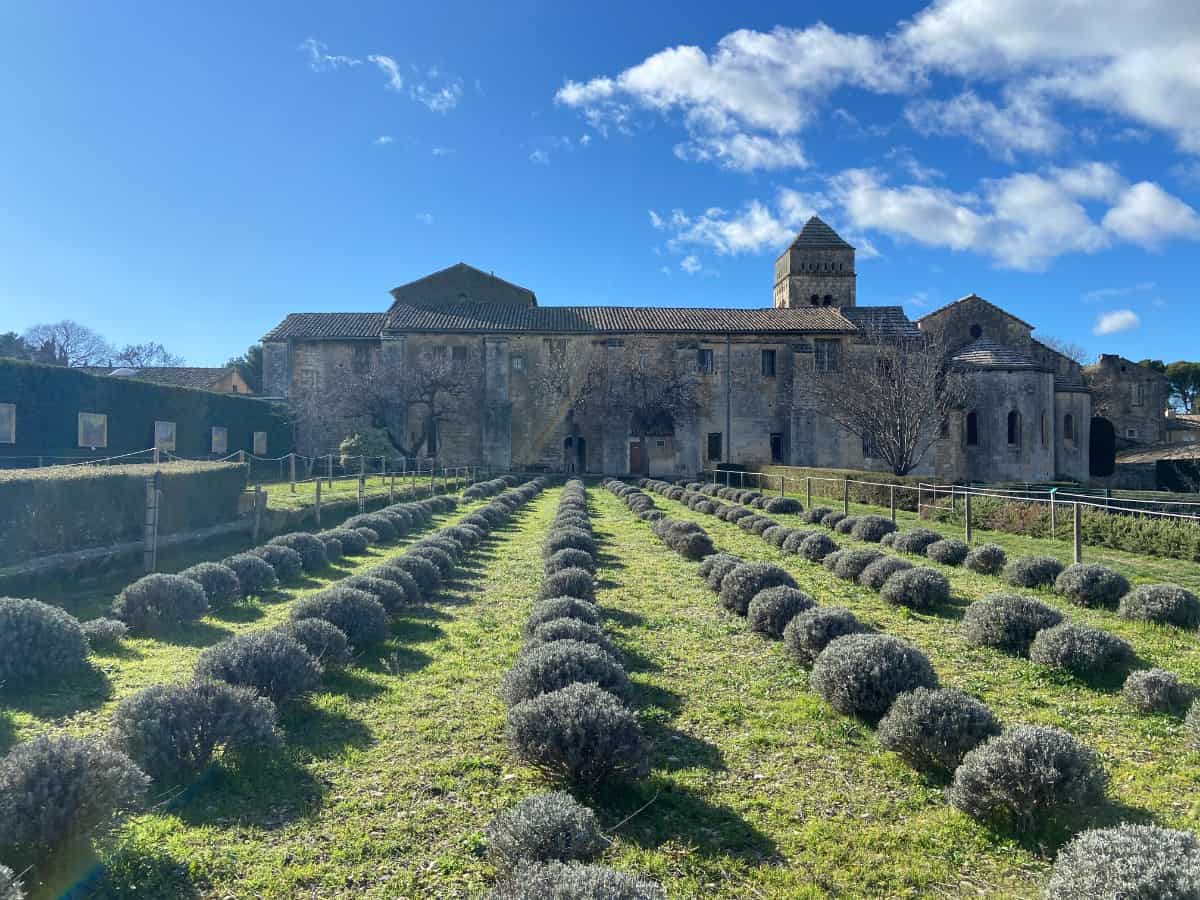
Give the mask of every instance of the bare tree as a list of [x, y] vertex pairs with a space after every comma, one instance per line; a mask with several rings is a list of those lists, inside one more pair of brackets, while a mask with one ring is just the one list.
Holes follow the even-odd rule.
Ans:
[[71, 320], [63, 320], [59, 322], [33, 326], [24, 333], [23, 338], [27, 345], [41, 350], [52, 357], [59, 364], [75, 367], [107, 364], [113, 353], [111, 346], [97, 331]]
[[879, 332], [866, 332], [858, 349], [834, 365], [822, 364], [810, 375], [797, 379], [795, 390], [813, 401], [818, 412], [861, 439], [877, 458], [884, 460], [895, 475], [905, 475], [918, 466], [940, 434], [941, 426], [951, 412], [968, 406], [971, 394], [969, 382], [962, 373], [947, 366], [948, 354], [939, 334], [900, 337]]
[[110, 361], [110, 365], [133, 368], [164, 367], [177, 367], [185, 365], [183, 357], [169, 352], [161, 343], [153, 342], [148, 342], [141, 344], [128, 344], [113, 354]]
[[1041, 343], [1071, 360], [1081, 365], [1087, 364], [1089, 360], [1089, 355], [1087, 350], [1079, 344], [1054, 336], [1039, 336], [1035, 338]]

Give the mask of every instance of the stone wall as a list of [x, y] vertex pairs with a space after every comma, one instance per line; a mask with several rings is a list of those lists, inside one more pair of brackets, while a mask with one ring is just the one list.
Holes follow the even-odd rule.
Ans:
[[1166, 441], [1166, 419], [1164, 413], [1167, 407], [1170, 390], [1168, 381], [1163, 375], [1119, 356], [1105, 354], [1094, 364], [1085, 368], [1089, 383], [1092, 389], [1094, 414], [1109, 419], [1115, 427], [1118, 452], [1137, 445], [1162, 443]]
[[[856, 305], [856, 278], [853, 248], [790, 248], [776, 260], [775, 268], [774, 305], [777, 309], [816, 305], [828, 305], [836, 307], [852, 307]], [[824, 302], [827, 295], [832, 299], [829, 303]], [[817, 303], [812, 302], [815, 294]]]

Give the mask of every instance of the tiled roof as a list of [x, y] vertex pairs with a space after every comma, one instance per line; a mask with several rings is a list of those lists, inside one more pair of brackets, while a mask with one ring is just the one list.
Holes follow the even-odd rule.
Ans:
[[1167, 419], [1167, 430], [1176, 431], [1193, 430], [1200, 429], [1200, 415], [1190, 414], [1177, 414]]
[[335, 339], [378, 338], [385, 324], [387, 313], [294, 313], [288, 315], [282, 322], [264, 336], [262, 340], [267, 342], [287, 340], [291, 338], [310, 340]]
[[952, 363], [968, 368], [1016, 370], [1020, 369], [1037, 370], [1044, 369], [1018, 349], [983, 336], [952, 354], [951, 359]]
[[864, 306], [841, 308], [840, 313], [858, 328], [890, 335], [919, 336], [920, 332], [915, 323], [909, 320], [900, 306]]
[[1121, 464], [1132, 463], [1150, 463], [1165, 460], [1200, 460], [1200, 441], [1191, 443], [1176, 443], [1152, 445], [1131, 450], [1117, 455], [1116, 462]]
[[830, 247], [854, 249], [843, 239], [827, 224], [817, 216], [812, 216], [803, 227], [791, 245], [795, 248], [809, 248]]
[[1082, 379], [1077, 377], [1058, 374], [1055, 377], [1054, 386], [1056, 392], [1090, 393], [1090, 388]]
[[205, 389], [230, 374], [231, 367], [110, 367], [84, 367], [83, 371], [94, 375], [110, 377], [120, 377], [151, 382], [158, 384], [199, 389]]
[[936, 316], [953, 307], [973, 301], [981, 303], [1017, 322], [1031, 329], [1036, 327], [981, 297], [976, 294], [972, 293], [939, 308], [917, 319], [918, 323]]

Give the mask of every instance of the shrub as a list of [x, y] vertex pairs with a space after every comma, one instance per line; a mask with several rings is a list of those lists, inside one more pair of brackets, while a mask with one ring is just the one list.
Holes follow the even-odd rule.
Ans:
[[343, 556], [342, 543], [328, 532], [319, 532], [314, 535], [322, 544], [324, 548], [327, 561], [331, 563], [340, 560]]
[[445, 553], [454, 564], [461, 560], [466, 548], [464, 544], [446, 534], [441, 530], [413, 544], [410, 548], [423, 547], [432, 547], [440, 550]]
[[712, 540], [705, 532], [691, 532], [685, 534], [672, 536], [669, 545], [673, 550], [686, 559], [696, 561], [713, 554], [715, 549]]
[[973, 646], [988, 646], [1013, 655], [1027, 656], [1031, 645], [1038, 632], [1059, 624], [1063, 618], [1058, 611], [1037, 600], [1012, 594], [995, 593], [971, 604], [964, 615], [962, 630], [966, 641]]
[[750, 510], [740, 506], [735, 506], [729, 508], [724, 517], [726, 521], [736, 524], [741, 520], [754, 515]]
[[858, 520], [858, 516], [846, 516], [839, 519], [833, 526], [834, 531], [839, 534], [850, 535]]
[[118, 620], [107, 618], [98, 618], [80, 624], [90, 647], [102, 644], [113, 644], [127, 636], [128, 628], [126, 624]]
[[665, 900], [666, 895], [656, 882], [631, 875], [604, 866], [575, 864], [553, 861], [540, 863], [522, 862], [487, 895], [488, 900], [601, 900]]
[[925, 655], [912, 645], [894, 636], [872, 634], [851, 634], [837, 639], [828, 644], [816, 659], [810, 679], [810, 686], [840, 713], [870, 718], [884, 715], [899, 694], [921, 687], [937, 688], [937, 677]]
[[595, 644], [567, 639], [537, 646], [520, 655], [502, 679], [501, 694], [506, 704], [512, 706], [544, 693], [555, 691], [575, 682], [592, 683], [622, 698], [628, 694], [629, 686], [627, 675], [618, 663], [602, 649]]
[[319, 682], [320, 670], [316, 662], [299, 643], [277, 629], [242, 633], [226, 639], [202, 652], [196, 664], [195, 675], [198, 680], [214, 679], [252, 688], [277, 703], [313, 691]]
[[328, 563], [325, 547], [321, 540], [311, 534], [303, 532], [294, 532], [275, 537], [268, 541], [269, 545], [286, 547], [296, 551], [301, 557], [303, 570], [307, 572], [315, 572], [324, 568]]
[[846, 549], [830, 556], [836, 555], [837, 559], [831, 570], [837, 577], [847, 580], [856, 580], [866, 568], [883, 557], [880, 552], [872, 549]]
[[441, 584], [441, 576], [437, 567], [427, 558], [417, 555], [404, 555], [389, 559], [387, 565], [392, 568], [396, 568], [406, 572], [413, 578], [420, 590], [422, 598], [426, 601], [430, 600], [437, 592]]
[[203, 562], [182, 570], [179, 575], [197, 582], [204, 591], [209, 604], [214, 606], [235, 602], [243, 597], [243, 589], [235, 571], [229, 567], [219, 563]]
[[1191, 592], [1180, 586], [1171, 584], [1140, 585], [1121, 598], [1117, 614], [1126, 619], [1151, 622], [1192, 629], [1200, 625], [1200, 600]]
[[1018, 587], [1033, 588], [1051, 585], [1065, 567], [1060, 561], [1051, 557], [1021, 557], [1007, 564], [1003, 572], [1003, 577], [1008, 583]]
[[262, 596], [278, 586], [279, 580], [273, 567], [261, 557], [252, 553], [239, 553], [224, 559], [221, 564], [232, 570], [237, 577], [244, 596]]
[[88, 640], [79, 621], [61, 609], [35, 600], [0, 597], [0, 684], [22, 685], [47, 677], [80, 670], [86, 666]]
[[782, 525], [772, 525], [765, 530], [761, 536], [768, 543], [776, 547], [781, 547], [783, 542], [792, 530]]
[[358, 534], [367, 545], [379, 544], [380, 536], [378, 532], [366, 526], [358, 526], [351, 529]]
[[594, 644], [618, 661], [620, 657], [619, 652], [600, 627], [575, 618], [564, 617], [543, 622], [532, 629], [523, 649], [527, 649], [561, 640], [573, 640]]
[[934, 562], [950, 566], [959, 566], [964, 562], [971, 550], [965, 542], [955, 539], [942, 539], [931, 544], [926, 548], [925, 555]]
[[[408, 595], [404, 587], [392, 580], [366, 574], [362, 574], [343, 579], [337, 583], [336, 587], [362, 591], [374, 597], [388, 613], [394, 613], [408, 602]], [[400, 573], [400, 569], [388, 571]]]
[[785, 646], [790, 655], [802, 665], [811, 666], [819, 655], [832, 641], [847, 635], [865, 633], [869, 631], [848, 609], [837, 607], [814, 607], [801, 612], [789, 621], [783, 631], [782, 635]]
[[947, 795], [953, 806], [980, 820], [1011, 822], [1023, 829], [1033, 828], [1039, 815], [1092, 803], [1102, 796], [1106, 778], [1096, 755], [1066, 732], [1052, 726], [1019, 726], [991, 738], [967, 754], [956, 771]]
[[10, 869], [2, 864], [0, 864], [0, 900], [24, 900], [24, 894], [16, 874]]
[[589, 861], [598, 857], [607, 844], [601, 833], [598, 821], [593, 811], [563, 791], [530, 796], [496, 818], [484, 831], [489, 853], [502, 869], [510, 869], [520, 861]]
[[826, 506], [815, 506], [808, 509], [802, 516], [803, 521], [809, 524], [820, 524], [826, 516], [834, 512], [833, 508]]
[[[401, 603], [418, 604], [422, 602], [423, 597], [420, 587], [408, 570], [386, 562], [365, 571], [363, 575], [370, 578], [390, 582], [404, 594]], [[385, 602], [385, 608], [389, 608]]]
[[337, 585], [300, 600], [290, 610], [290, 619], [297, 620], [312, 618], [322, 619], [338, 627], [346, 636], [352, 646], [362, 649], [387, 639], [390, 634], [390, 626], [386, 610], [372, 595], [364, 591]]
[[409, 558], [416, 557], [427, 559], [436, 567], [441, 578], [445, 579], [453, 573], [456, 565], [452, 557], [443, 549], [434, 545], [422, 542], [410, 546], [406, 551], [405, 556]]
[[356, 528], [368, 528], [376, 533], [378, 542], [393, 543], [398, 537], [395, 527], [390, 519], [385, 516], [373, 513], [366, 513], [354, 516], [348, 519], [343, 523], [343, 527]]
[[524, 634], [529, 637], [539, 624], [560, 618], [570, 618], [577, 619], [592, 625], [598, 625], [600, 620], [599, 608], [593, 603], [570, 596], [535, 601], [530, 614], [524, 625]]
[[303, 569], [303, 560], [299, 553], [290, 548], [268, 544], [251, 550], [250, 553], [259, 557], [269, 564], [274, 571], [278, 581], [286, 581], [299, 577]]
[[0, 851], [23, 859], [62, 846], [110, 822], [116, 813], [141, 805], [148, 786], [148, 778], [125, 754], [97, 742], [66, 735], [44, 734], [15, 746], [0, 762]]
[[833, 511], [828, 513], [820, 520], [820, 524], [829, 529], [835, 529], [838, 523], [848, 517], [845, 513], [838, 511]]
[[545, 564], [545, 574], [549, 575], [567, 569], [580, 569], [593, 574], [595, 570], [595, 562], [593, 556], [585, 551], [572, 548], [566, 548], [556, 552], [548, 558]]
[[1175, 674], [1162, 669], [1152, 668], [1131, 673], [1127, 678], [1122, 689], [1122, 696], [1128, 704], [1140, 713], [1170, 712], [1182, 709], [1188, 705], [1193, 695], [1192, 690]]
[[1078, 835], [1060, 851], [1052, 869], [1045, 896], [1054, 900], [1191, 900], [1200, 896], [1200, 844], [1193, 832], [1167, 829], [1156, 826], [1124, 823], [1114, 827], [1088, 830]]
[[129, 756], [154, 781], [177, 781], [198, 772], [206, 766], [218, 748], [234, 752], [270, 747], [277, 743], [274, 703], [245, 687], [236, 687], [220, 681], [153, 685], [121, 701], [113, 713], [110, 731], [111, 744]]
[[1185, 730], [1189, 733], [1192, 747], [1200, 747], [1200, 700], [1193, 702], [1189, 708], [1185, 718]]
[[507, 736], [514, 749], [522, 759], [550, 775], [585, 787], [594, 786], [615, 775], [640, 775], [645, 771], [647, 750], [636, 716], [617, 697], [590, 683], [572, 683], [559, 690], [540, 695], [510, 708], [507, 715]]
[[1105, 631], [1071, 623], [1062, 623], [1038, 632], [1030, 646], [1029, 656], [1032, 661], [1053, 668], [1063, 669], [1081, 676], [1089, 676], [1126, 665], [1134, 658], [1133, 649], [1126, 641]]
[[927, 610], [948, 602], [950, 597], [950, 585], [947, 579], [942, 573], [927, 567], [917, 567], [911, 569], [899, 571], [888, 577], [880, 591], [881, 598], [890, 605], [907, 607], [919, 610]]
[[156, 573], [144, 576], [125, 588], [115, 600], [112, 610], [115, 617], [123, 621], [132, 628], [144, 631], [152, 631], [200, 618], [209, 608], [204, 590], [196, 581], [179, 575], [161, 574]]
[[793, 529], [785, 538], [781, 548], [785, 553], [798, 553], [804, 540], [813, 535], [820, 533], [813, 530], [807, 529]]
[[875, 591], [879, 591], [890, 577], [895, 573], [908, 570], [913, 568], [913, 564], [899, 557], [893, 556], [882, 556], [863, 568], [858, 577], [858, 583]]
[[720, 601], [725, 608], [739, 615], [746, 615], [751, 601], [759, 592], [771, 587], [782, 586], [796, 588], [796, 584], [792, 576], [780, 567], [761, 562], [741, 563], [727, 574], [721, 582]]
[[896, 524], [888, 518], [877, 515], [866, 515], [857, 517], [850, 533], [854, 539], [867, 542], [877, 543], [882, 540], [885, 535], [895, 532], [897, 528]]
[[322, 619], [310, 618], [286, 622], [279, 626], [278, 630], [301, 646], [318, 664], [327, 669], [344, 667], [352, 662], [352, 653], [345, 633], [334, 625]]
[[547, 599], [566, 596], [573, 597], [593, 602], [595, 596], [593, 576], [586, 570], [579, 568], [568, 568], [544, 577], [538, 599]]
[[772, 497], [765, 502], [763, 508], [765, 512], [772, 515], [779, 514], [797, 514], [803, 511], [802, 505], [799, 501], [792, 498], [779, 496], [781, 497]]
[[879, 541], [881, 547], [888, 548], [893, 548], [899, 531], [894, 531], [886, 534]]
[[998, 575], [1003, 569], [1008, 559], [1005, 550], [997, 544], [991, 543], [986, 543], [971, 550], [967, 555], [963, 564], [970, 570], [979, 574], [988, 575]]
[[754, 533], [754, 529], [760, 521], [770, 521], [766, 517], [753, 513], [749, 515], [738, 519], [735, 524], [741, 529], [749, 533]]
[[813, 562], [820, 562], [828, 555], [838, 550], [838, 545], [827, 534], [816, 532], [805, 538], [799, 545], [799, 555]]
[[1055, 590], [1066, 597], [1070, 602], [1083, 607], [1115, 607], [1122, 596], [1128, 592], [1130, 587], [1128, 580], [1122, 575], [1102, 565], [1080, 563], [1068, 567], [1061, 572], [1055, 581]]
[[1000, 724], [986, 705], [959, 691], [948, 689], [930, 689], [921, 687], [898, 696], [879, 724], [877, 735], [882, 746], [896, 753], [917, 769], [940, 769], [952, 771], [958, 767], [965, 754], [987, 739], [1001, 732]]
[[890, 544], [895, 550], [912, 555], [924, 555], [928, 546], [943, 539], [940, 533], [924, 528], [916, 528], [911, 530], [894, 532], [895, 536]]
[[762, 590], [753, 597], [747, 611], [748, 624], [752, 631], [777, 638], [781, 637], [786, 626], [796, 615], [815, 606], [815, 601], [808, 595], [792, 587], [780, 585]]
[[563, 528], [552, 530], [548, 535], [543, 550], [543, 555], [547, 558], [562, 549], [571, 548], [584, 551], [595, 556], [596, 548], [593, 538], [589, 533], [581, 529]]

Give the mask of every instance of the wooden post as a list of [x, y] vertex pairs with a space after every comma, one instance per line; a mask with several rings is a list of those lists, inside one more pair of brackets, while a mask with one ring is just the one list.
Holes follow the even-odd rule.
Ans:
[[895, 485], [893, 482], [890, 486], [890, 505], [891, 521], [895, 524], [897, 519], [896, 510]]
[[321, 525], [321, 480], [318, 478], [315, 483], [315, 520], [318, 527]]
[[145, 478], [145, 504], [143, 550], [143, 561], [145, 572], [150, 573], [155, 571], [156, 563], [156, 547], [159, 493], [159, 488], [161, 473], [157, 472], [153, 475]]
[[1056, 534], [1056, 510], [1055, 489], [1050, 489], [1050, 534], [1051, 538], [1054, 538]]
[[806, 477], [806, 509], [812, 507], [812, 481], [811, 477]]
[[291, 493], [296, 493], [296, 455], [294, 451], [289, 453], [290, 486]]
[[365, 455], [360, 455], [360, 476], [365, 476]]
[[843, 506], [843, 511], [847, 516], [849, 513], [849, 479], [844, 477]]
[[333, 484], [333, 456], [331, 452], [327, 456], [327, 473], [328, 485], [332, 490]]
[[365, 486], [365, 476], [361, 474], [360, 475], [357, 481], [357, 505], [360, 514], [365, 511], [365, 498], [364, 494]]
[[153, 449], [153, 463], [157, 466], [160, 462], [160, 449], [157, 445]]
[[246, 450], [238, 450], [239, 464], [246, 464]]
[[261, 519], [262, 507], [264, 506], [262, 489], [260, 485], [255, 485], [255, 497], [253, 507], [253, 516], [252, 543], [258, 544], [261, 527]]
[[971, 511], [972, 507], [971, 500], [971, 494], [967, 491], [964, 495], [964, 517], [965, 525], [964, 529], [965, 537], [965, 542], [969, 545], [972, 539], [972, 516]]
[[918, 485], [918, 503], [917, 514], [919, 520], [921, 518], [922, 510], [922, 487], [920, 483]]
[[395, 474], [393, 473], [390, 478], [389, 495], [389, 505], [395, 503]]
[[431, 497], [436, 493], [436, 469], [435, 462], [431, 460], [430, 480], [430, 484], [429, 488]]
[[1075, 562], [1080, 563], [1084, 562], [1084, 530], [1080, 521], [1079, 514], [1079, 503], [1072, 503], [1075, 519], [1074, 523], [1075, 545]]
[[780, 496], [783, 497], [785, 496], [785, 476], [780, 474]]

